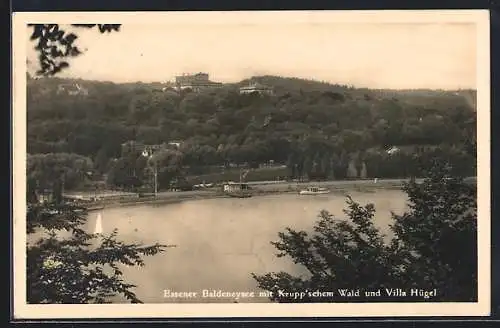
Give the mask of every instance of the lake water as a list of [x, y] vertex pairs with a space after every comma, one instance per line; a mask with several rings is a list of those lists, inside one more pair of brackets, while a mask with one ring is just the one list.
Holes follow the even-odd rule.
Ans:
[[[256, 298], [240, 298], [238, 302], [268, 302], [266, 297], [258, 297], [258, 289], [250, 272], [261, 274], [272, 271], [285, 271], [295, 274], [301, 274], [303, 269], [295, 265], [287, 258], [276, 258], [276, 250], [269, 242], [278, 240], [278, 233], [288, 227], [298, 230], [311, 231], [320, 210], [324, 209], [339, 217], [343, 217], [342, 209], [346, 208], [345, 196], [335, 194], [312, 196], [301, 196], [294, 194], [263, 196], [243, 199], [233, 198], [198, 200], [166, 205], [146, 205], [105, 209], [101, 211], [103, 232], [108, 233], [117, 228], [119, 239], [128, 243], [136, 242], [151, 244], [156, 242], [177, 246], [153, 257], [145, 257], [145, 267], [126, 267], [123, 271], [125, 280], [138, 286], [135, 290], [138, 297], [145, 303], [186, 302], [233, 302], [233, 298], [224, 297], [218, 298], [188, 298], [164, 297], [164, 290], [175, 292], [196, 292], [200, 295], [203, 289], [230, 292], [256, 292]], [[364, 205], [370, 202], [374, 204], [377, 209], [375, 223], [383, 232], [388, 233], [388, 226], [391, 222], [390, 212], [402, 213], [406, 208], [406, 195], [396, 190], [379, 190], [372, 193], [351, 192], [354, 200]], [[91, 211], [87, 224], [87, 229], [92, 232], [96, 223], [97, 213]], [[117, 298], [113, 302], [125, 302]]]

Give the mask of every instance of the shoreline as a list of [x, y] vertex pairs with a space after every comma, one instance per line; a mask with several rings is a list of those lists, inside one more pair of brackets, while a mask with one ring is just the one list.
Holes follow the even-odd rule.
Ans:
[[[337, 194], [346, 196], [349, 192], [361, 192], [370, 193], [380, 189], [391, 190], [401, 190], [403, 183], [409, 181], [409, 179], [389, 179], [376, 181], [372, 180], [349, 180], [335, 181], [309, 182], [264, 183], [260, 184], [256, 183], [249, 184], [252, 186], [251, 197], [297, 193], [302, 189], [310, 185], [317, 185], [330, 189], [330, 194]], [[213, 189], [173, 192], [159, 192], [156, 197], [133, 198], [118, 200], [105, 200], [92, 203], [87, 208], [89, 212], [112, 208], [146, 205], [164, 205], [180, 203], [185, 201], [189, 201], [222, 198], [232, 198], [218, 189]], [[417, 183], [423, 181], [423, 179], [416, 179]], [[477, 179], [474, 177], [465, 180]], [[312, 196], [303, 196], [306, 197], [314, 197]]]

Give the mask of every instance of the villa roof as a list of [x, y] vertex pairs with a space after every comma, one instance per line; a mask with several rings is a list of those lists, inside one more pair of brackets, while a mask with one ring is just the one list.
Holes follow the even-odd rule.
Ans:
[[271, 87], [269, 86], [267, 86], [257, 82], [255, 82], [248, 85], [242, 87], [239, 89], [271, 89]]

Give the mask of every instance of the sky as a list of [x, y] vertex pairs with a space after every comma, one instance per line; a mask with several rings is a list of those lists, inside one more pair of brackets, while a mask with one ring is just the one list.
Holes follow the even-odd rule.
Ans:
[[[236, 82], [256, 75], [274, 75], [304, 78], [362, 87], [399, 89], [416, 88], [449, 89], [476, 88], [476, 25], [466, 22], [444, 23], [411, 23], [355, 22], [328, 20], [317, 21], [307, 20], [298, 22], [276, 21], [257, 22], [233, 20], [223, 24], [213, 24], [193, 19], [171, 23], [153, 22], [148, 24], [135, 22], [123, 24], [119, 33], [101, 34], [96, 30], [77, 30], [79, 37], [76, 42], [85, 54], [70, 60], [70, 67], [59, 76], [118, 82], [147, 82], [170, 81], [177, 75], [184, 73], [208, 72], [211, 80], [221, 82]], [[36, 55], [32, 43], [27, 40], [28, 47], [29, 71], [33, 71]]]

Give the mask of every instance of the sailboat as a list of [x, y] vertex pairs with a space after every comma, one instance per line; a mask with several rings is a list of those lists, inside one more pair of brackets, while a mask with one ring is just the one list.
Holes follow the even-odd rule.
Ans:
[[102, 234], [103, 230], [102, 225], [102, 218], [101, 213], [98, 213], [95, 226], [94, 233], [95, 234]]

